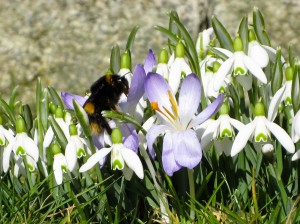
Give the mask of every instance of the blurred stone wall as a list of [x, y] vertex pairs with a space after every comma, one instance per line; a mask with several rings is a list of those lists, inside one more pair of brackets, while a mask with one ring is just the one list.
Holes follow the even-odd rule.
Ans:
[[0, 4], [0, 93], [2, 98], [8, 99], [13, 86], [20, 85], [19, 94], [19, 99], [26, 103], [33, 103], [35, 94], [35, 81], [37, 77], [41, 77], [43, 86], [51, 85], [59, 91], [67, 91], [82, 95], [93, 81], [106, 72], [108, 67], [111, 47], [118, 42], [122, 52], [130, 30], [136, 25], [140, 26], [133, 49], [133, 64], [142, 63], [149, 48], [154, 49], [157, 53], [160, 48], [166, 44], [166, 37], [152, 28], [155, 25], [168, 26], [168, 11], [175, 9], [191, 34], [195, 39], [200, 29], [205, 25], [205, 19], [215, 15], [219, 18], [234, 36], [241, 18], [248, 13], [251, 18], [253, 6], [257, 6], [263, 13], [265, 17], [266, 30], [270, 35], [273, 47], [280, 46], [285, 50], [289, 44], [299, 47], [300, 22], [297, 18], [300, 10], [300, 4], [298, 0], [274, 0], [262, 1], [250, 0], [246, 1], [230, 0], [137, 0], [133, 1], [111, 0], [1, 0]]

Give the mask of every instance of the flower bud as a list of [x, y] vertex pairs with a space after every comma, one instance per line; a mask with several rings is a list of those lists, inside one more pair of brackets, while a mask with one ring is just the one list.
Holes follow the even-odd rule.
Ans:
[[182, 42], [180, 42], [176, 45], [175, 52], [175, 57], [178, 58], [183, 58], [184, 56], [185, 51], [184, 48], [184, 44], [183, 46]]

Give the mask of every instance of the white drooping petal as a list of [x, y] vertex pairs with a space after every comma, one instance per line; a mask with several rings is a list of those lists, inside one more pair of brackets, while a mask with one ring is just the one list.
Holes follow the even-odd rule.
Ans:
[[214, 89], [215, 91], [219, 91], [223, 84], [226, 76], [230, 74], [232, 70], [234, 61], [234, 57], [230, 57], [232, 58], [227, 59], [220, 67], [219, 69], [215, 75], [214, 80]]
[[122, 156], [127, 166], [136, 173], [137, 176], [141, 179], [143, 179], [144, 175], [144, 173], [143, 166], [139, 157], [135, 152], [131, 150], [126, 148], [122, 148], [121, 151]]
[[286, 85], [283, 85], [275, 94], [272, 99], [269, 105], [268, 114], [268, 120], [273, 121], [275, 119], [278, 112], [278, 108], [280, 104], [283, 100], [285, 94]]
[[51, 126], [50, 125], [44, 137], [43, 146], [45, 148], [49, 147], [53, 139], [54, 135], [54, 133]]
[[32, 157], [32, 160], [33, 158], [35, 162], [37, 162], [39, 158], [39, 150], [35, 142], [30, 137], [29, 138], [25, 132], [24, 135], [25, 133], [23, 140], [23, 142], [24, 146], [23, 146], [26, 151], [26, 154]]
[[14, 142], [10, 142], [7, 146], [8, 147], [4, 147], [3, 155], [2, 155], [3, 171], [6, 173], [8, 171], [10, 163], [10, 157], [11, 153], [13, 150], [13, 148]]
[[261, 46], [260, 45], [257, 41], [251, 41], [249, 44], [248, 49], [248, 53], [249, 57], [251, 57], [261, 68], [265, 68], [268, 65], [269, 61], [269, 56], [266, 50]]
[[65, 156], [61, 153], [57, 153], [59, 154], [54, 155], [54, 159], [53, 166], [54, 175], [56, 182], [58, 185], [62, 184], [63, 176], [63, 167], [67, 167], [67, 164]]
[[80, 167], [79, 172], [84, 172], [90, 169], [97, 163], [101, 162], [106, 155], [111, 152], [112, 148], [112, 147], [108, 148], [103, 148], [98, 151], [94, 154], [87, 160], [85, 164], [84, 164]]
[[77, 160], [76, 150], [76, 145], [74, 141], [69, 141], [66, 147], [65, 152], [66, 159], [68, 167], [70, 171], [73, 171], [76, 166]]
[[246, 91], [249, 91], [252, 87], [252, 75], [240, 75], [236, 77], [236, 79], [243, 87]]
[[229, 117], [229, 121], [231, 125], [239, 131], [243, 129], [245, 126], [243, 123], [235, 119]]
[[291, 136], [294, 143], [296, 143], [300, 138], [300, 109], [296, 114], [294, 118], [293, 118], [291, 130]]
[[236, 137], [234, 142], [232, 146], [231, 153], [231, 155], [232, 157], [239, 153], [246, 145], [249, 139], [253, 133], [256, 126], [256, 124], [255, 120], [246, 125], [244, 126], [246, 127], [241, 130], [240, 130]]
[[278, 125], [274, 123], [267, 120], [265, 124], [266, 124], [267, 127], [279, 142], [289, 153], [294, 153], [295, 151], [295, 146], [292, 140], [289, 136], [284, 129], [283, 129]]
[[253, 59], [248, 56], [244, 54], [242, 57], [243, 57], [243, 60], [244, 64], [250, 72], [253, 75], [259, 80], [263, 83], [265, 84], [267, 83], [267, 79], [265, 74], [261, 68]]
[[164, 79], [168, 80], [169, 78], [169, 69], [167, 64], [163, 63], [159, 63], [157, 66], [156, 73], [157, 73], [163, 76], [164, 78]]
[[220, 120], [212, 120], [212, 121], [208, 127], [207, 127], [202, 135], [201, 140], [201, 145], [204, 150], [206, 149], [209, 144], [213, 139], [217, 137], [217, 130], [220, 124]]
[[[262, 46], [266, 51], [268, 54], [270, 60], [274, 63], [275, 63], [276, 59], [276, 50], [273, 48], [269, 46], [263, 45]], [[287, 63], [285, 63], [285, 60], [283, 56], [281, 56], [281, 61], [285, 68], [287, 65]]]
[[233, 53], [230, 51], [224, 48], [213, 47], [215, 48], [213, 49], [217, 49], [215, 50], [219, 51], [225, 55], [229, 58], [233, 56], [234, 53]]
[[292, 157], [292, 161], [294, 161], [300, 159], [300, 150], [298, 150]]

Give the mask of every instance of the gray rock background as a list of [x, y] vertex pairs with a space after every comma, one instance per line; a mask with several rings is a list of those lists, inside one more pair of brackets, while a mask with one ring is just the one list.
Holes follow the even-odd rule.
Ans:
[[121, 49], [124, 50], [125, 42], [132, 28], [136, 25], [140, 26], [133, 49], [133, 64], [142, 63], [150, 47], [157, 53], [166, 43], [166, 37], [152, 28], [156, 25], [168, 26], [168, 11], [175, 9], [191, 34], [195, 39], [203, 24], [206, 17], [211, 18], [212, 15], [216, 15], [234, 36], [242, 16], [249, 14], [249, 21], [251, 21], [253, 7], [257, 6], [265, 16], [265, 25], [273, 47], [281, 46], [284, 53], [290, 43], [296, 47], [296, 54], [299, 56], [300, 22], [298, 18], [300, 10], [300, 0], [274, 0], [262, 1], [250, 0], [246, 1], [230, 0], [174, 0], [170, 1], [164, 0], [137, 0], [133, 1], [111, 0], [95, 1], [95, 0], [1, 0], [0, 5], [0, 91], [1, 97], [7, 100], [14, 86], [20, 85], [19, 94], [19, 99], [26, 103], [33, 104], [35, 95], [35, 79], [40, 76], [44, 87], [51, 85], [59, 91], [67, 91], [82, 95], [93, 81], [106, 72], [109, 65], [110, 50], [114, 44], [118, 43]]

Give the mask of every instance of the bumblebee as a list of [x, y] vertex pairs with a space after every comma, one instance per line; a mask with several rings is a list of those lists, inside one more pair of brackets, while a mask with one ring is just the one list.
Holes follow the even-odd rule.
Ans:
[[91, 85], [90, 89], [90, 93], [91, 93], [89, 97], [83, 106], [88, 115], [91, 128], [94, 133], [99, 133], [105, 129], [110, 135], [112, 131], [106, 119], [102, 116], [101, 112], [105, 110], [117, 110], [116, 106], [117, 106], [119, 100], [122, 94], [128, 95], [129, 87], [128, 81], [124, 76], [120, 76], [116, 74], [111, 75], [106, 75], [101, 77]]

